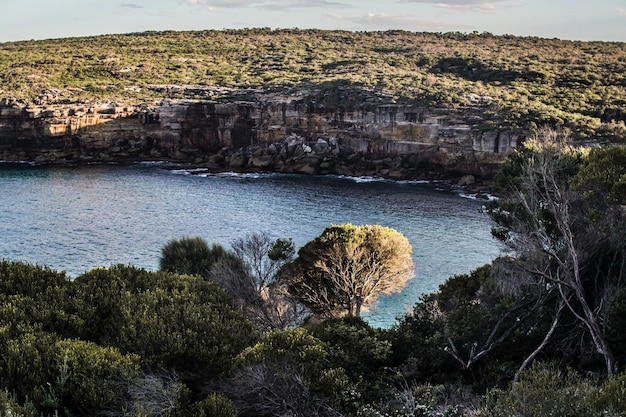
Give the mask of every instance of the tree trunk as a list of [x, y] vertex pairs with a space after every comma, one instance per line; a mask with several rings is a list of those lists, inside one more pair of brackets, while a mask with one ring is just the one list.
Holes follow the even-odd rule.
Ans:
[[548, 343], [558, 324], [560, 317], [561, 311], [565, 306], [565, 304], [562, 300], [559, 304], [559, 307], [553, 319], [553, 321], [549, 330], [540, 344], [523, 362], [520, 366], [514, 377], [514, 382], [518, 382], [521, 373], [534, 359]]

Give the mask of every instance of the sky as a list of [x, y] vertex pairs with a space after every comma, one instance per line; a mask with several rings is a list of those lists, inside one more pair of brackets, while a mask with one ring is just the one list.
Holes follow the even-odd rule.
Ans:
[[596, 40], [626, 42], [626, 0], [355, 0], [0, 0], [0, 42], [139, 32], [154, 30], [182, 30], [229, 29], [266, 27], [272, 28], [333, 29], [356, 31], [373, 31], [395, 29], [432, 32], [489, 32], [500, 35], [504, 34], [589, 41]]

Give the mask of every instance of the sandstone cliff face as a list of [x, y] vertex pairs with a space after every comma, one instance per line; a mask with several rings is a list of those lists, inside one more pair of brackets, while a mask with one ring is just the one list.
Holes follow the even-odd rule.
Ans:
[[498, 130], [481, 131], [472, 123], [481, 116], [477, 109], [431, 109], [417, 106], [385, 103], [346, 109], [339, 106], [333, 109], [299, 97], [256, 97], [251, 98], [217, 101], [165, 101], [151, 106], [131, 107], [113, 104], [89, 105], [74, 103], [36, 106], [0, 104], [0, 161], [33, 161], [39, 163], [73, 163], [142, 160], [168, 160], [208, 167], [212, 169], [263, 170], [317, 174], [375, 175], [397, 178], [466, 178], [486, 179], [492, 176], [507, 152], [523, 139], [519, 134]]

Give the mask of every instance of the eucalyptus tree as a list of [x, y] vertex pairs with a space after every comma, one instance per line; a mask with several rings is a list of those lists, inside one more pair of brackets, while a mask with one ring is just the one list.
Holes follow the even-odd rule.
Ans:
[[231, 244], [233, 257], [237, 260], [234, 263], [228, 256], [215, 263], [210, 270], [209, 277], [220, 285], [231, 298], [234, 304], [256, 323], [265, 328], [278, 329], [286, 329], [301, 323], [308, 314], [306, 308], [295, 300], [288, 298], [284, 289], [277, 281], [277, 276], [282, 266], [292, 260], [294, 255], [294, 246], [292, 240], [283, 238], [274, 239], [266, 232], [255, 232], [234, 240]]
[[612, 376], [616, 369], [615, 359], [606, 337], [607, 327], [607, 313], [611, 300], [623, 288], [624, 258], [623, 239], [615, 238], [616, 233], [623, 237], [623, 205], [611, 199], [607, 190], [619, 188], [620, 179], [626, 175], [624, 165], [606, 158], [600, 164], [594, 155], [615, 152], [610, 150], [593, 151], [580, 147], [571, 146], [568, 135], [564, 132], [544, 129], [526, 143], [513, 158], [515, 168], [508, 171], [509, 179], [503, 199], [489, 211], [500, 226], [496, 234], [514, 250], [519, 268], [514, 285], [533, 285], [545, 294], [550, 293], [555, 301], [552, 322], [543, 340], [522, 365], [523, 369], [545, 347], [557, 327], [563, 326], [565, 318], [575, 324], [570, 332], [583, 328], [583, 333], [576, 337], [603, 358], [607, 374]]
[[407, 238], [396, 230], [378, 225], [360, 225], [344, 224], [327, 227], [320, 236], [309, 242], [298, 251], [298, 257], [281, 270], [281, 279], [286, 283], [289, 294], [307, 306], [317, 315], [327, 317], [346, 315], [351, 316], [360, 316], [363, 308], [372, 305], [380, 295], [400, 291], [414, 275], [414, 266], [411, 254], [412, 248]]

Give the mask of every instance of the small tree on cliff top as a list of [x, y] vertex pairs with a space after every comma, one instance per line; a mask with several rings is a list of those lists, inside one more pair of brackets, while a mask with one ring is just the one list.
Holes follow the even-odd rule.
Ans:
[[387, 294], [399, 291], [414, 274], [414, 268], [411, 255], [412, 249], [408, 239], [399, 232], [393, 229], [376, 225], [365, 225], [359, 226], [346, 224], [327, 227], [322, 234], [301, 248], [296, 259], [281, 270], [281, 277], [287, 285], [290, 295], [309, 307], [315, 313], [322, 316], [337, 316], [346, 314], [350, 316], [360, 316], [362, 308], [374, 303], [380, 294]]

